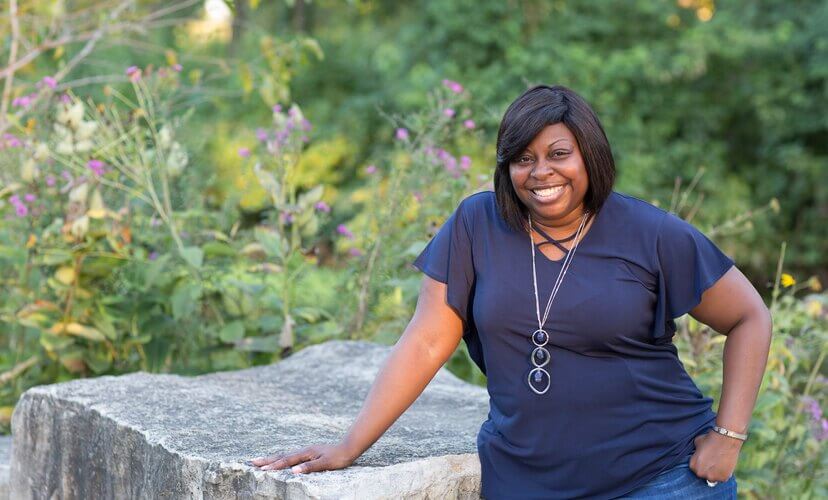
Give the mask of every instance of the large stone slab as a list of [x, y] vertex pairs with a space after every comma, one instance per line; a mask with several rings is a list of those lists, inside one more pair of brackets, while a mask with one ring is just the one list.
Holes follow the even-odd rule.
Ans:
[[303, 349], [280, 363], [262, 367], [190, 377], [138, 373], [78, 380], [32, 388], [23, 394], [12, 416], [11, 496], [15, 499], [159, 498], [260, 499], [406, 498], [415, 499], [479, 498], [480, 466], [476, 451], [476, 435], [489, 410], [486, 389], [463, 382], [443, 367], [416, 401], [375, 444], [347, 469], [295, 475], [288, 470], [262, 472], [241, 462], [254, 457], [298, 449], [312, 443], [335, 443], [346, 433], [391, 347], [360, 341], [333, 341]]
[[10, 457], [12, 441], [11, 436], [0, 436], [0, 500], [5, 500], [9, 498], [10, 463]]

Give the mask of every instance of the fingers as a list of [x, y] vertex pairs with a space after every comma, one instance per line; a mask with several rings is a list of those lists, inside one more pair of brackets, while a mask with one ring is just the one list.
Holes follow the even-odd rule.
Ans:
[[307, 473], [327, 470], [331, 467], [328, 466], [327, 460], [323, 455], [317, 458], [292, 467], [291, 471], [295, 473]]
[[264, 466], [260, 467], [260, 470], [276, 470], [294, 466], [306, 461], [315, 459], [319, 456], [313, 448], [307, 448], [282, 457]]
[[245, 462], [245, 464], [253, 466], [259, 467], [270, 464], [282, 458], [285, 454], [276, 454], [271, 456], [261, 457], [255, 458]]

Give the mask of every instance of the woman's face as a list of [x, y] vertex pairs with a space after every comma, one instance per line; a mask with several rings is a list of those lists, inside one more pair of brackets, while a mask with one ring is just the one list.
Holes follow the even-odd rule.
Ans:
[[[558, 123], [547, 126], [535, 136], [529, 145], [510, 163], [509, 168], [512, 184], [519, 198], [529, 209], [533, 220], [550, 227], [567, 225], [579, 220], [583, 212], [583, 201], [589, 184], [586, 168], [576, 138], [565, 124]], [[539, 194], [534, 191], [553, 188]]]

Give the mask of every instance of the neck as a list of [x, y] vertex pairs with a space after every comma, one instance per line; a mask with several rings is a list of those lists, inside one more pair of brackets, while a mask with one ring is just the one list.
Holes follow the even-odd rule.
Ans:
[[561, 218], [553, 219], [544, 218], [539, 216], [535, 213], [531, 213], [531, 217], [532, 223], [538, 226], [554, 238], [565, 237], [577, 230], [580, 225], [584, 213], [584, 209], [583, 205], [579, 205], [576, 209], [567, 214]]

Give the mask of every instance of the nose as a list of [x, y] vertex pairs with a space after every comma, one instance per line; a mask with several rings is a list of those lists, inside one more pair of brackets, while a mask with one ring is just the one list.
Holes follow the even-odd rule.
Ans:
[[557, 173], [551, 160], [544, 158], [535, 164], [530, 173], [530, 176], [536, 179], [541, 179]]

